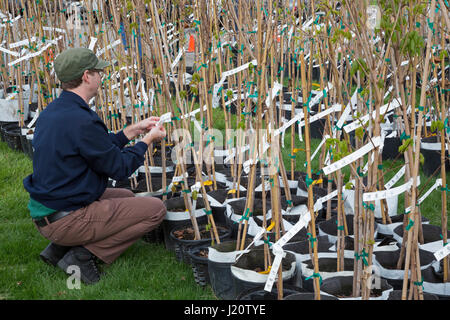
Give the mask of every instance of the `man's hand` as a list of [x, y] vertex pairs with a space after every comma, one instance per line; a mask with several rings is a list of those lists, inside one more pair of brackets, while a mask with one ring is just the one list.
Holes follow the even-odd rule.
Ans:
[[166, 136], [166, 132], [164, 127], [161, 125], [157, 125], [159, 126], [153, 126], [151, 130], [146, 134], [142, 140], [144, 142], [148, 145], [149, 145], [154, 142], [160, 141]]
[[126, 137], [130, 140], [141, 134], [148, 132], [157, 124], [160, 118], [158, 117], [153, 116], [148, 118], [147, 118], [135, 124], [125, 128], [123, 131]]

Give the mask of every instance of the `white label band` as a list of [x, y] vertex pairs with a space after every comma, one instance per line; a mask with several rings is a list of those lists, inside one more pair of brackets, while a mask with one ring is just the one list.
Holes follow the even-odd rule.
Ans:
[[378, 137], [372, 138], [372, 141], [356, 151], [340, 160], [335, 162], [328, 166], [323, 168], [323, 171], [325, 175], [329, 175], [330, 173], [334, 172], [364, 156], [364, 155], [368, 153], [373, 149], [380, 146], [381, 142], [381, 138], [379, 135]]

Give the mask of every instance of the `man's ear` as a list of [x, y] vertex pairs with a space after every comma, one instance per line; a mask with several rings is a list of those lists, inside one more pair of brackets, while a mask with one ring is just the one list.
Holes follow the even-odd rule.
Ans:
[[86, 70], [83, 72], [82, 79], [84, 82], [89, 82], [88, 78], [89, 72], [90, 71]]

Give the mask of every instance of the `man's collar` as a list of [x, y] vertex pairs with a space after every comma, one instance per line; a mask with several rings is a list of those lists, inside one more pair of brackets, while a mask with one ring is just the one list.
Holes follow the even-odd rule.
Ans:
[[60, 98], [66, 99], [71, 99], [75, 101], [81, 106], [87, 109], [90, 109], [89, 106], [83, 98], [77, 94], [71, 91], [63, 90], [60, 95]]

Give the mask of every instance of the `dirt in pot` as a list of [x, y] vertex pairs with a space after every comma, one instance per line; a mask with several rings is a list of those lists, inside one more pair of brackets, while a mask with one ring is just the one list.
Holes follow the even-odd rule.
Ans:
[[195, 252], [195, 255], [199, 257], [208, 258], [208, 252], [209, 250], [205, 248], [206, 249], [201, 249], [197, 252]]
[[[342, 289], [341, 293], [335, 295], [336, 297], [341, 298], [351, 298], [353, 297], [352, 290], [353, 290], [352, 285], [347, 285], [349, 286], [343, 286]], [[372, 289], [370, 292], [370, 297], [374, 298], [379, 297], [382, 295], [382, 290], [380, 289]]]
[[[195, 233], [193, 227], [187, 227], [180, 230], [177, 230], [173, 231], [173, 234], [176, 238], [186, 240], [194, 240], [195, 238]], [[205, 226], [200, 226], [199, 229], [201, 239], [206, 239], [211, 238], [211, 234], [212, 230], [206, 230]], [[228, 230], [225, 228], [220, 226], [216, 226], [219, 237], [227, 233]]]

